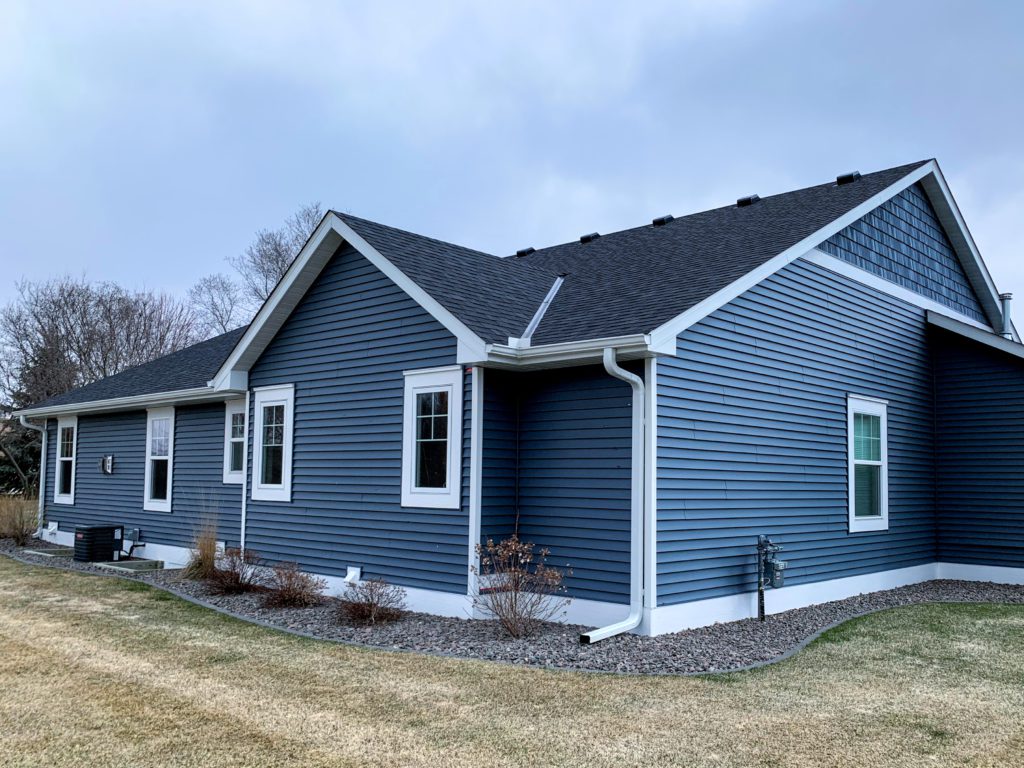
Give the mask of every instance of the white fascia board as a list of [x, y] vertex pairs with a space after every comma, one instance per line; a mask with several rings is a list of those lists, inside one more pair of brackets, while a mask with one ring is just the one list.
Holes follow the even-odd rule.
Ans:
[[96, 413], [142, 409], [164, 406], [172, 406], [192, 403], [213, 402], [221, 402], [232, 397], [239, 396], [244, 393], [233, 390], [216, 391], [209, 386], [191, 389], [69, 404], [35, 409], [27, 409], [14, 413], [30, 418], [59, 416], [65, 414]]
[[[994, 329], [1001, 327], [1001, 307], [998, 290], [942, 173], [936, 161], [931, 161], [932, 171], [922, 181], [922, 185], [940, 221], [955, 250], [972, 286], [982, 302], [985, 313]], [[1014, 326], [1012, 329], [1014, 340], [1019, 342], [1021, 339]]]
[[483, 340], [387, 259], [333, 212], [329, 212], [311, 236], [213, 379], [213, 386], [218, 389], [227, 388], [241, 380], [239, 374], [247, 371], [265, 349], [322, 270], [345, 241], [350, 245], [422, 307], [455, 336], [458, 343], [458, 363], [471, 363], [484, 361], [486, 344]]
[[823, 227], [735, 281], [657, 328], [650, 333], [652, 349], [664, 354], [675, 354], [677, 338], [683, 331], [761, 282], [826, 240], [861, 218], [875, 208], [930, 174], [936, 173], [938, 169], [935, 161], [929, 161], [900, 179], [855, 208]]
[[639, 359], [653, 356], [649, 336], [644, 334], [636, 334], [627, 336], [593, 339], [542, 345], [534, 347], [517, 347], [509, 345], [489, 344], [486, 349], [487, 353], [486, 361], [490, 367], [553, 367], [600, 362], [605, 348], [613, 348], [617, 350], [619, 359]]
[[866, 271], [855, 265], [815, 248], [801, 258], [843, 276], [932, 313], [951, 316], [955, 315], [957, 320], [985, 332], [993, 332], [993, 328], [966, 315], [961, 314], [952, 308], [921, 295], [883, 278]]
[[939, 327], [995, 349], [1002, 351], [1018, 358], [1024, 359], [1024, 344], [1004, 338], [999, 334], [975, 326], [941, 313], [928, 310], [926, 317], [929, 324]]

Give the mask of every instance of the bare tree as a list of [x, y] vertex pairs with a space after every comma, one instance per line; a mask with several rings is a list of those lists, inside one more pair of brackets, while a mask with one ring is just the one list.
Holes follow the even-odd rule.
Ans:
[[162, 294], [147, 291], [133, 292], [111, 283], [89, 283], [83, 279], [64, 277], [40, 283], [19, 282], [17, 299], [0, 310], [0, 412], [9, 415], [0, 422], [9, 461], [27, 490], [37, 459], [30, 466], [14, 457], [34, 454], [33, 434], [25, 434], [10, 412], [180, 349], [200, 339], [195, 313], [189, 305]]
[[229, 263], [236, 269], [242, 278], [248, 298], [256, 308], [266, 300], [297, 254], [323, 217], [323, 212], [318, 201], [302, 207], [285, 221], [284, 225], [276, 229], [262, 229], [257, 232], [255, 239], [240, 256], [229, 259]]
[[203, 277], [189, 292], [189, 297], [199, 321], [202, 325], [203, 335], [210, 336], [225, 333], [248, 321], [249, 317], [244, 306], [241, 287], [227, 275], [219, 273]]

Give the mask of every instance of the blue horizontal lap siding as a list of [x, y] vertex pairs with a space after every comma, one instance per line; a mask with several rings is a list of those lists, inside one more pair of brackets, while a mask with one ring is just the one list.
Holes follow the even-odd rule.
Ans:
[[938, 472], [937, 484], [938, 554], [940, 561], [1001, 566], [1024, 567], [1024, 361], [936, 329], [931, 337], [934, 351]]
[[[175, 438], [171, 513], [143, 510], [147, 415], [145, 411], [79, 416], [78, 423], [75, 505], [53, 504], [53, 471], [56, 454], [56, 419], [48, 420], [47, 483], [46, 506], [47, 521], [57, 521], [61, 530], [70, 531], [77, 525], [110, 524], [142, 529], [143, 540], [151, 543], [185, 547], [191, 546], [194, 534], [204, 516], [217, 517], [219, 537], [230, 545], [238, 543], [241, 499], [241, 485], [225, 485], [222, 481], [224, 426], [224, 404], [175, 408]], [[106, 455], [114, 455], [114, 473], [105, 476], [99, 469], [99, 460]]]
[[566, 582], [571, 597], [616, 602], [628, 602], [629, 566], [631, 392], [628, 385], [607, 375], [601, 368], [588, 366], [542, 373], [524, 374], [489, 371], [485, 389], [487, 405], [484, 433], [484, 465], [481, 537], [505, 537], [515, 530], [517, 496], [520, 537], [550, 551], [549, 564], [573, 570]]
[[978, 321], [988, 322], [966, 275], [932, 207], [920, 185], [913, 185], [821, 245], [821, 249], [876, 275], [954, 309]]
[[345, 575], [348, 566], [361, 566], [365, 577], [380, 577], [400, 585], [465, 593], [468, 562], [468, 503], [471, 385], [467, 380], [464, 390], [462, 508], [453, 510], [406, 508], [401, 507], [401, 472], [404, 371], [455, 364], [457, 356], [456, 338], [365, 258], [347, 246], [332, 258], [250, 372], [251, 387], [288, 384], [295, 386], [292, 502], [249, 501], [247, 512], [247, 545], [271, 561], [295, 561], [308, 570], [329, 575]]
[[[758, 534], [769, 534], [785, 546], [788, 584], [799, 584], [921, 564], [934, 560], [932, 385], [923, 311], [800, 259], [683, 333], [678, 340], [678, 356], [658, 361], [658, 603], [669, 604], [746, 592], [756, 588], [754, 548]], [[888, 399], [890, 530], [849, 534], [847, 496], [847, 393]]]

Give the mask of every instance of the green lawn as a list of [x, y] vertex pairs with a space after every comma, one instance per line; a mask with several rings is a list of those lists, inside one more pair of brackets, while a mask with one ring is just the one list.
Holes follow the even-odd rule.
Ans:
[[0, 557], [0, 766], [431, 766], [701, 766], [1024, 765], [1024, 606], [919, 606], [877, 614], [837, 628], [790, 661], [754, 672], [703, 678], [650, 678], [556, 672], [359, 649], [297, 638], [232, 620], [138, 584], [25, 566]]

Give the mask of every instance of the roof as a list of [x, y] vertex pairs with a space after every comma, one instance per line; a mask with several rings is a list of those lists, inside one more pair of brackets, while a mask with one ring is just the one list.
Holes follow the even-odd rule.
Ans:
[[732, 205], [677, 218], [662, 226], [647, 225], [605, 235], [585, 244], [578, 241], [541, 249], [526, 256], [502, 258], [341, 213], [334, 212], [372, 246], [485, 341], [505, 344], [509, 337], [520, 338], [558, 276], [566, 277], [532, 336], [532, 345], [646, 334], [705, 299], [863, 203], [929, 161], [922, 161], [864, 175], [855, 182], [840, 185], [832, 182], [763, 198], [749, 206]]
[[74, 404], [177, 391], [205, 387], [215, 374], [243, 333], [244, 328], [239, 328], [147, 363], [132, 367], [119, 373], [53, 397], [32, 406], [29, 410], [34, 410]]
[[[763, 198], [747, 206], [732, 205], [677, 218], [656, 227], [652, 224], [542, 249], [517, 257], [500, 257], [334, 211], [327, 214], [243, 339], [242, 328], [33, 406], [31, 410], [204, 387], [250, 345], [258, 344], [264, 314], [280, 323], [306, 289], [292, 278], [306, 275], [306, 286], [336, 249], [341, 228], [345, 238], [366, 241], [359, 246], [426, 306], [432, 303], [437, 317], [447, 312], [455, 325], [498, 347], [522, 336], [536, 315], [541, 317], [528, 344], [534, 350], [547, 345], [648, 335], [709, 298], [756, 275], [759, 268], [830, 226], [838, 226], [861, 206], [900, 182], [911, 183], [935, 163], [927, 160], [864, 175], [846, 184], [832, 182]], [[546, 309], [542, 309], [559, 276], [564, 278]], [[290, 305], [279, 297], [295, 293]]]

